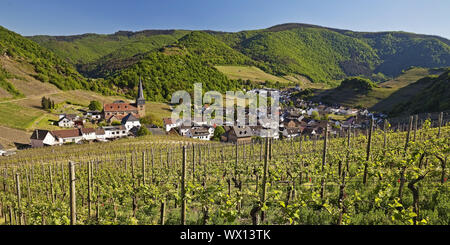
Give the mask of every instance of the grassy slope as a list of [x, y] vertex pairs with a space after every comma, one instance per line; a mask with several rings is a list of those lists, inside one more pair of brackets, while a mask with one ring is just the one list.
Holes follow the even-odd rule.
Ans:
[[416, 113], [431, 112], [435, 112], [446, 111], [450, 110], [450, 67], [447, 71], [438, 76], [436, 75], [430, 76], [423, 78], [416, 82], [405, 87], [398, 92], [400, 92], [407, 89], [411, 89], [411, 87], [420, 87], [420, 92], [413, 95], [395, 106], [392, 111], [392, 114], [397, 115], [403, 115]]
[[226, 75], [230, 79], [236, 79], [249, 80], [257, 82], [262, 82], [267, 81], [285, 83], [293, 82], [297, 81], [292, 78], [289, 80], [283, 77], [279, 77], [269, 74], [254, 66], [234, 66], [229, 65], [225, 66], [215, 66], [215, 68]]
[[419, 79], [429, 75], [439, 73], [437, 70], [421, 68], [413, 68], [406, 71], [398, 77], [392, 80], [382, 83], [381, 83], [366, 94], [359, 93], [349, 89], [331, 89], [318, 91], [314, 99], [330, 103], [336, 103], [354, 107], [359, 106], [372, 109], [376, 111], [389, 112], [399, 103], [404, 101], [421, 92], [422, 89], [426, 87], [425, 84], [414, 83]]

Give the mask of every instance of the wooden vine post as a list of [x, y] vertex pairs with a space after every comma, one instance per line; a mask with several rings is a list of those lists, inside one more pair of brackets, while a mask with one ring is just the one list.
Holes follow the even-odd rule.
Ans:
[[187, 159], [186, 150], [186, 146], [183, 146], [182, 155], [183, 153], [182, 160], [182, 167], [181, 186], [181, 202], [182, 200], [181, 207], [181, 225], [186, 225], [186, 192], [185, 188], [186, 180], [186, 163]]
[[[259, 207], [261, 208], [265, 205], [266, 197], [266, 186], [267, 180], [268, 168], [269, 154], [270, 142], [269, 138], [266, 138], [265, 149], [264, 168], [262, 184], [262, 193], [260, 203], [261, 206]], [[261, 222], [264, 222], [265, 216], [265, 215], [264, 211], [261, 211]]]
[[237, 173], [239, 158], [239, 149], [238, 142], [236, 142], [235, 147], [235, 170], [234, 168], [235, 173], [234, 171], [235, 178], [237, 178], [236, 175], [237, 177]]
[[55, 201], [55, 197], [53, 183], [52, 167], [50, 166], [52, 166], [50, 163], [49, 167], [49, 171], [50, 185], [50, 192], [52, 203], [56, 202]]
[[[325, 175], [326, 157], [327, 152], [328, 136], [328, 121], [327, 121], [325, 126], [324, 137], [324, 141], [322, 157], [322, 168], [321, 170], [323, 175]], [[320, 196], [322, 200], [324, 196], [324, 194], [325, 176], [322, 176], [321, 183], [321, 187]]]
[[91, 214], [92, 196], [92, 161], [89, 161], [88, 164], [88, 217], [91, 218]]
[[442, 111], [439, 115], [438, 122], [438, 132], [437, 137], [440, 138], [441, 132], [441, 128], [443, 120], [443, 113]]
[[341, 225], [342, 223], [343, 216], [346, 211], [344, 204], [345, 196], [345, 184], [346, 186], [345, 180], [346, 176], [346, 172], [343, 172], [341, 183], [339, 188], [339, 192], [338, 203], [340, 211], [338, 222], [338, 225]]
[[75, 225], [76, 223], [76, 190], [75, 183], [76, 179], [75, 172], [75, 163], [71, 161], [69, 163], [70, 191], [70, 214], [71, 212], [70, 219], [70, 223], [71, 225]]
[[370, 127], [368, 131], [368, 139], [366, 155], [366, 159], [364, 167], [363, 184], [366, 185], [367, 183], [368, 168], [368, 164], [370, 159], [371, 143], [372, 139], [372, 134], [374, 121], [373, 116], [370, 121]]
[[[400, 202], [402, 201], [402, 197], [404, 185], [406, 181], [405, 177], [406, 167], [407, 166], [402, 166], [400, 172], [400, 180], [399, 191], [398, 196], [400, 200]], [[407, 153], [408, 143], [409, 145], [410, 135], [411, 131], [413, 122], [413, 116], [410, 116], [409, 120], [409, 124], [405, 142], [404, 151], [404, 155], [405, 157]]]
[[19, 173], [16, 173], [15, 177], [16, 179], [16, 187], [17, 197], [17, 201], [19, 216], [19, 225], [23, 225], [23, 214], [21, 206], [21, 193], [20, 178]]
[[146, 185], [146, 153], [144, 150], [142, 153], [142, 184], [145, 185]]
[[153, 148], [151, 148], [151, 181], [149, 182], [153, 183], [154, 179], [154, 155]]
[[414, 135], [413, 139], [414, 143], [416, 141], [416, 137], [418, 125], [418, 116], [417, 113], [414, 117]]
[[384, 119], [383, 134], [384, 134], [383, 149], [383, 153], [384, 157], [386, 155], [387, 139], [387, 131], [388, 123], [387, 119]]
[[165, 225], [165, 201], [163, 200], [161, 201], [160, 216], [160, 225]]

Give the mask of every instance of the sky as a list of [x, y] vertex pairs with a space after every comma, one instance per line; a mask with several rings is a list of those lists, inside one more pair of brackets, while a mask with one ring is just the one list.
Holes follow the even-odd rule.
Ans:
[[403, 31], [441, 36], [450, 39], [450, 0], [287, 0], [136, 0], [71, 0], [0, 0], [0, 25], [25, 36], [34, 35], [70, 35], [86, 33], [100, 33], [104, 34], [113, 33], [120, 30], [136, 31], [148, 29], [180, 29], [199, 30], [236, 31], [266, 28], [275, 25], [285, 23], [305, 23], [357, 31]]

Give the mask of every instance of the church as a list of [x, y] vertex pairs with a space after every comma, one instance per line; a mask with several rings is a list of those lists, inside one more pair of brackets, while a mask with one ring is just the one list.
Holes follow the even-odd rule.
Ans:
[[103, 118], [108, 122], [116, 121], [120, 121], [129, 114], [131, 114], [135, 117], [139, 119], [141, 117], [145, 116], [145, 101], [142, 83], [142, 79], [139, 79], [138, 93], [135, 103], [127, 103], [123, 101], [115, 101], [112, 103], [103, 105]]

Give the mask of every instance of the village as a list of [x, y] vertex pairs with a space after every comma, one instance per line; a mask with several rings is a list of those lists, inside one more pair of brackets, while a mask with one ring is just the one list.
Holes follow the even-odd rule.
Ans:
[[[138, 94], [134, 104], [120, 100], [107, 104], [103, 104], [103, 110], [86, 111], [82, 116], [74, 114], [59, 114], [59, 120], [55, 123], [61, 128], [67, 129], [53, 130], [35, 129], [31, 135], [29, 147], [34, 147], [54, 146], [68, 144], [79, 144], [93, 142], [105, 142], [127, 137], [137, 137], [144, 134], [139, 132], [145, 127], [146, 134], [180, 136], [205, 141], [212, 140], [230, 143], [246, 143], [258, 138], [291, 139], [303, 136], [314, 137], [323, 136], [325, 127], [329, 126], [328, 131], [330, 135], [339, 135], [342, 130], [346, 128], [364, 129], [368, 126], [369, 118], [374, 117], [378, 123], [387, 116], [380, 114], [373, 114], [365, 109], [349, 108], [337, 105], [329, 106], [296, 98], [291, 95], [302, 89], [298, 86], [280, 91], [273, 89], [255, 89], [249, 92], [265, 94], [276, 92], [280, 94], [279, 122], [268, 121], [262, 124], [259, 119], [256, 126], [236, 126], [234, 122], [225, 122], [223, 126], [219, 126], [210, 121], [202, 121], [184, 122], [180, 120], [175, 122], [170, 118], [163, 118], [163, 128], [150, 124], [141, 123], [141, 118], [146, 114], [144, 92], [141, 80], [138, 87]], [[10, 155], [16, 153], [13, 151], [6, 151], [0, 144], [0, 155]], [[202, 108], [202, 113], [212, 109], [206, 103]], [[87, 121], [97, 125], [103, 125], [96, 127], [85, 127]], [[268, 112], [258, 111], [256, 117], [266, 116]], [[247, 107], [245, 113], [246, 120], [251, 116]], [[223, 115], [227, 113], [225, 108]]]
[[[262, 123], [258, 120], [258, 125], [254, 126], [236, 126], [231, 122], [225, 121], [224, 126], [216, 126], [213, 122], [206, 121], [198, 122], [189, 122], [187, 127], [185, 122], [181, 120], [175, 122], [170, 118], [164, 118], [164, 129], [167, 134], [176, 135], [202, 140], [215, 140], [230, 143], [242, 143], [249, 142], [253, 139], [258, 138], [291, 139], [304, 136], [313, 137], [320, 137], [324, 135], [325, 128], [328, 124], [328, 134], [336, 136], [341, 135], [343, 129], [350, 128], [364, 130], [369, 126], [370, 118], [374, 118], [375, 123], [382, 123], [386, 115], [379, 113], [371, 113], [366, 109], [361, 109], [349, 108], [337, 105], [333, 106], [329, 106], [318, 103], [296, 99], [291, 97], [292, 92], [302, 90], [298, 87], [280, 91], [273, 89], [256, 89], [250, 92], [263, 93], [278, 92], [280, 95], [280, 103], [283, 105], [278, 108], [279, 114], [279, 122], [275, 122], [267, 121]], [[245, 114], [247, 123], [251, 113], [246, 107]], [[259, 118], [266, 115], [266, 112], [258, 111], [256, 117]], [[201, 111], [206, 112], [211, 109], [208, 105], [204, 105]], [[216, 130], [220, 127], [224, 130]], [[226, 112], [226, 109], [224, 109], [223, 116]], [[279, 126], [274, 128], [274, 124]]]

